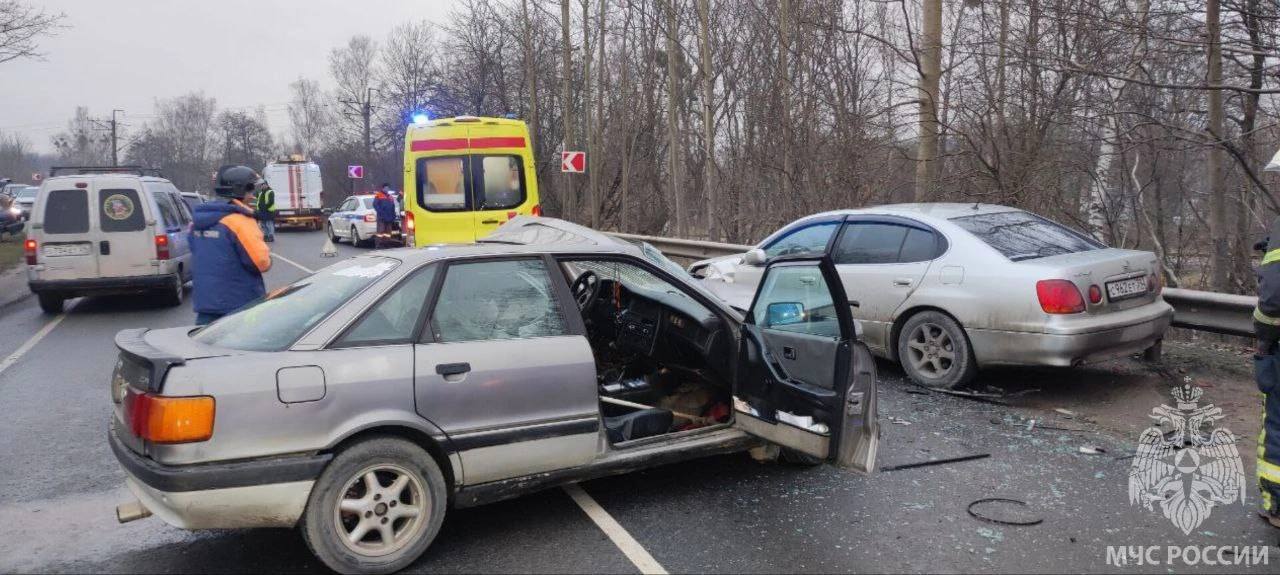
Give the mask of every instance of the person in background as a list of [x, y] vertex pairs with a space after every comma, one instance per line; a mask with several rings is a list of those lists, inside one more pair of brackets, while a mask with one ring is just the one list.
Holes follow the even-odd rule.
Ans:
[[393, 197], [394, 192], [388, 183], [384, 183], [379, 191], [374, 195], [373, 206], [376, 216], [377, 234], [387, 234], [392, 232], [397, 221], [396, 201]]
[[266, 242], [273, 242], [274, 238], [275, 224], [274, 220], [276, 208], [274, 198], [274, 192], [269, 185], [264, 184], [257, 195], [255, 203], [255, 215], [259, 222]]
[[218, 170], [215, 185], [215, 195], [227, 201], [213, 201], [198, 205], [193, 212], [194, 224], [190, 237], [193, 278], [193, 298], [197, 325], [205, 325], [265, 295], [265, 284], [262, 276], [271, 266], [271, 258], [261, 230], [254, 220], [254, 212], [245, 202], [261, 180], [255, 171], [245, 166], [224, 166]]
[[1256, 383], [1263, 395], [1263, 419], [1258, 444], [1257, 475], [1261, 501], [1260, 514], [1273, 526], [1280, 528], [1280, 359], [1277, 355], [1277, 347], [1280, 342], [1280, 216], [1273, 223], [1267, 240], [1255, 246], [1266, 250], [1258, 270], [1258, 301], [1253, 316], [1257, 347], [1254, 358]]

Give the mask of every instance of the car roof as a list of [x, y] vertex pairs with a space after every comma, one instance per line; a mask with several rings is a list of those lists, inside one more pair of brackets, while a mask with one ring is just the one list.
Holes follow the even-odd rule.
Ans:
[[447, 258], [499, 255], [562, 254], [580, 253], [629, 255], [642, 258], [642, 253], [636, 245], [566, 221], [553, 218], [529, 216], [518, 216], [503, 225], [489, 237], [490, 241], [481, 240], [474, 244], [440, 244], [414, 248], [399, 248], [373, 252], [369, 254], [393, 257], [414, 265]]

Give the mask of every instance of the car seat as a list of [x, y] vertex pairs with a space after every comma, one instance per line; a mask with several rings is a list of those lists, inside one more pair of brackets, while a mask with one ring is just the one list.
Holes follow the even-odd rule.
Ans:
[[605, 417], [604, 421], [608, 438], [611, 443], [623, 442], [667, 433], [671, 428], [673, 421], [673, 415], [671, 411], [662, 409], [651, 408], [633, 412], [619, 416]]

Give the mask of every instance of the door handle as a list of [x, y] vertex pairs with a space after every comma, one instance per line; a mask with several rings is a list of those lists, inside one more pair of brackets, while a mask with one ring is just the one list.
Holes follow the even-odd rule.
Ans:
[[488, 220], [484, 220], [480, 223], [485, 224], [496, 224], [500, 223], [500, 220], [494, 219], [490, 219]]
[[861, 303], [857, 300], [849, 300], [849, 305], [854, 308], [859, 308]]
[[467, 373], [471, 370], [470, 364], [465, 362], [461, 363], [437, 364], [436, 371], [438, 375], [447, 376], [459, 375]]
[[783, 355], [785, 359], [791, 360], [795, 360], [797, 356], [796, 352], [794, 347], [789, 346], [783, 346]]
[[99, 242], [99, 247], [100, 255], [110, 255], [111, 250], [109, 241], [104, 240]]
[[909, 286], [912, 284], [912, 280], [909, 278], [895, 278], [893, 281], [893, 285], [898, 286]]

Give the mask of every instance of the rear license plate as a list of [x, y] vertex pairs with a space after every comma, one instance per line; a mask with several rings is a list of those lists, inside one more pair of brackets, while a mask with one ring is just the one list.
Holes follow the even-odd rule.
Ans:
[[1109, 300], [1114, 301], [1144, 295], [1147, 291], [1147, 283], [1145, 278], [1140, 277], [1106, 283], [1106, 286]]
[[80, 256], [89, 255], [90, 251], [90, 245], [86, 243], [77, 243], [75, 244], [46, 244], [43, 248], [43, 254], [50, 257], [65, 256]]

